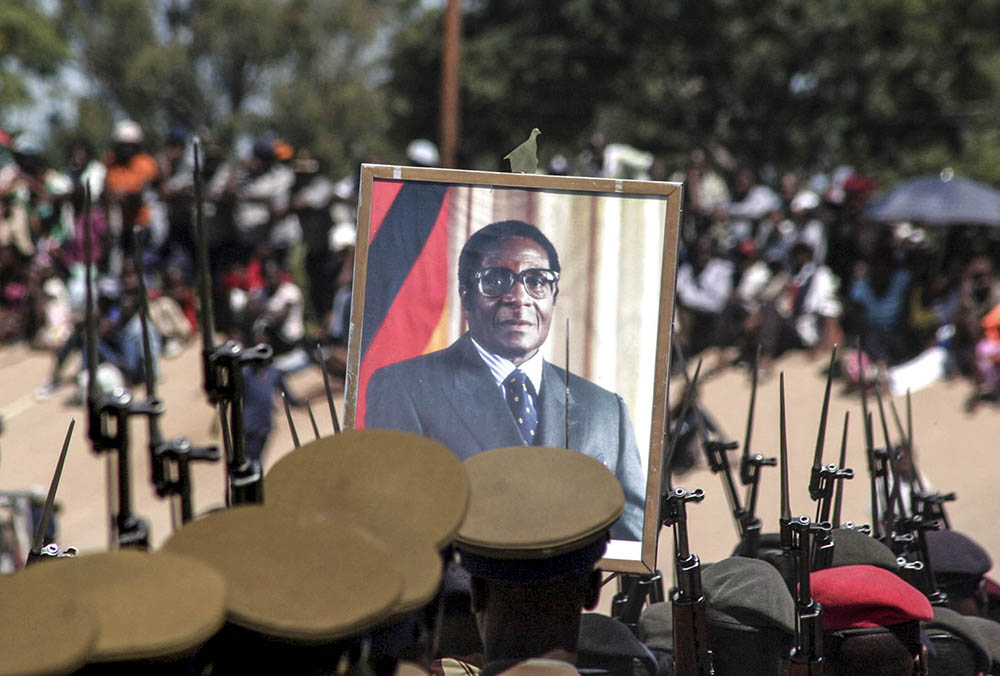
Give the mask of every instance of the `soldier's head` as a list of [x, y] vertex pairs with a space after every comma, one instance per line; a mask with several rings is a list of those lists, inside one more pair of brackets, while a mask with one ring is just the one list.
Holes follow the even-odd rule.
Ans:
[[490, 224], [473, 234], [462, 249], [459, 260], [459, 291], [472, 337], [484, 348], [517, 364], [532, 356], [547, 338], [558, 293], [560, 266], [557, 252], [551, 242], [534, 226], [521, 221], [511, 220]]
[[921, 642], [919, 622], [932, 619], [933, 613], [929, 601], [920, 591], [885, 569], [870, 565], [847, 565], [814, 572], [810, 580], [813, 598], [823, 607], [824, 645], [828, 674], [860, 676], [906, 676], [917, 673], [926, 673], [926, 652]]
[[472, 602], [488, 660], [556, 655], [567, 661], [574, 661], [579, 633], [581, 611], [596, 606], [600, 588], [600, 571], [594, 568], [605, 552], [611, 528], [624, 509], [624, 496], [618, 480], [600, 463], [576, 451], [532, 446], [496, 449], [472, 456], [464, 462], [470, 478], [470, 503], [467, 515], [456, 541], [463, 565], [471, 576]]

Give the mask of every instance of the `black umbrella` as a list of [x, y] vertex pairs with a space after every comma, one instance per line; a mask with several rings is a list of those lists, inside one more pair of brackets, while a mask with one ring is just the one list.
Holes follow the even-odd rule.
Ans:
[[947, 169], [939, 176], [931, 175], [905, 181], [873, 201], [862, 214], [866, 219], [883, 222], [911, 221], [929, 225], [977, 225], [1000, 226], [1000, 190], [973, 180], [955, 176]]

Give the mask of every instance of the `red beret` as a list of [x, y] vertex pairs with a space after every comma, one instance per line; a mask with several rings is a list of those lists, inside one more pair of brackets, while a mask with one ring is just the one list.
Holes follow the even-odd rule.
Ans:
[[884, 627], [911, 621], [926, 621], [933, 618], [932, 608], [927, 598], [917, 589], [889, 571], [870, 565], [850, 565], [818, 571], [811, 574], [810, 581], [813, 599], [822, 604], [822, 615], [824, 631], [833, 631], [850, 628]]

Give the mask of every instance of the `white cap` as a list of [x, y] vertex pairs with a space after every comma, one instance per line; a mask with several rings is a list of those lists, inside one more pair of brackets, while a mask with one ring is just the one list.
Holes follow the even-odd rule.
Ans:
[[419, 165], [428, 167], [437, 165], [439, 161], [439, 153], [435, 144], [427, 139], [417, 139], [410, 142], [407, 148], [406, 153], [409, 160]]
[[113, 140], [117, 143], [125, 143], [138, 144], [142, 142], [143, 138], [143, 133], [139, 124], [132, 120], [123, 120], [116, 123], [113, 133]]

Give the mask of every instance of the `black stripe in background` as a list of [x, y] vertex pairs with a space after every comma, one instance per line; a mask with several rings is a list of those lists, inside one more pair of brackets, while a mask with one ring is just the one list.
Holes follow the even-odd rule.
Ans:
[[371, 342], [378, 332], [394, 300], [426, 242], [440, 212], [447, 186], [439, 183], [404, 183], [369, 248], [366, 282], [361, 355], [363, 359]]

